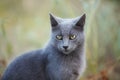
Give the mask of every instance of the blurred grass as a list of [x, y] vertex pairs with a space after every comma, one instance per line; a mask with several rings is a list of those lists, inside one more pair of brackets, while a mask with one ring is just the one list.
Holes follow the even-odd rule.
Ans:
[[[39, 0], [0, 0], [0, 74], [2, 74], [5, 68], [9, 62], [17, 56], [26, 51], [33, 49], [40, 48], [46, 43], [49, 38], [50, 32], [49, 13], [51, 12], [56, 15], [65, 18], [70, 18], [78, 16], [86, 12], [87, 16], [85, 29], [86, 35], [86, 43], [87, 63], [87, 68], [85, 74], [83, 75], [81, 80], [108, 80], [106, 79], [113, 80], [118, 80], [120, 79], [119, 74], [120, 76], [120, 60], [119, 62], [120, 54], [120, 9], [120, 0], [63, 0], [43, 0], [45, 1]], [[111, 75], [113, 75], [112, 79]]]

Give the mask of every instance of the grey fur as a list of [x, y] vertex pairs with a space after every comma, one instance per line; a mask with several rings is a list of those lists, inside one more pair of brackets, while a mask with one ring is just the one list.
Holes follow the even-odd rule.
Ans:
[[[17, 58], [8, 66], [3, 75], [2, 80], [78, 80], [83, 72], [86, 66], [86, 61], [84, 49], [84, 45], [85, 37], [84, 32], [85, 14], [80, 17], [75, 18], [71, 19], [64, 19], [57, 17], [56, 17], [51, 14], [50, 13], [51, 29], [51, 37], [48, 43], [44, 48], [26, 53], [23, 55]], [[72, 40], [69, 39], [69, 35], [71, 35], [71, 34], [76, 36], [76, 38]], [[58, 40], [56, 37], [56, 35], [62, 35], [63, 39], [62, 40]], [[66, 49], [62, 47], [64, 46], [68, 46], [69, 47], [65, 50]]]

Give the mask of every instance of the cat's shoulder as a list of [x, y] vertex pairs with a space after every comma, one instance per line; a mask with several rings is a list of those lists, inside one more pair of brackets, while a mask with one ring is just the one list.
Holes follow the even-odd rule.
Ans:
[[10, 62], [13, 64], [17, 64], [16, 63], [18, 64], [20, 63], [31, 62], [39, 60], [38, 59], [42, 60], [44, 57], [43, 58], [44, 55], [42, 49], [36, 49], [38, 50], [33, 50], [25, 52], [22, 54], [18, 56]]

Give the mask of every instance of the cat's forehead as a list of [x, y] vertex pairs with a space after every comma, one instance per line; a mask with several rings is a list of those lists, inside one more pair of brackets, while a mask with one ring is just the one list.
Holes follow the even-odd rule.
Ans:
[[68, 32], [73, 28], [74, 24], [74, 22], [70, 19], [65, 19], [63, 22], [59, 23], [60, 30], [63, 32]]
[[65, 21], [59, 24], [59, 28], [58, 29], [61, 34], [62, 32], [62, 35], [68, 35], [72, 33], [76, 33], [75, 29], [72, 27], [74, 27], [74, 23], [71, 21]]

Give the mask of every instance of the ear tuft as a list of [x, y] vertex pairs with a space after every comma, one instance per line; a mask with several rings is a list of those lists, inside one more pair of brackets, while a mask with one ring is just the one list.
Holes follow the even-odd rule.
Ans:
[[87, 14], [83, 14], [76, 23], [75, 26], [78, 28], [82, 28], [83, 29], [85, 23], [86, 15]]
[[51, 26], [54, 27], [58, 25], [58, 23], [56, 19], [55, 20], [55, 16], [54, 16], [50, 13], [49, 12], [50, 18]]

